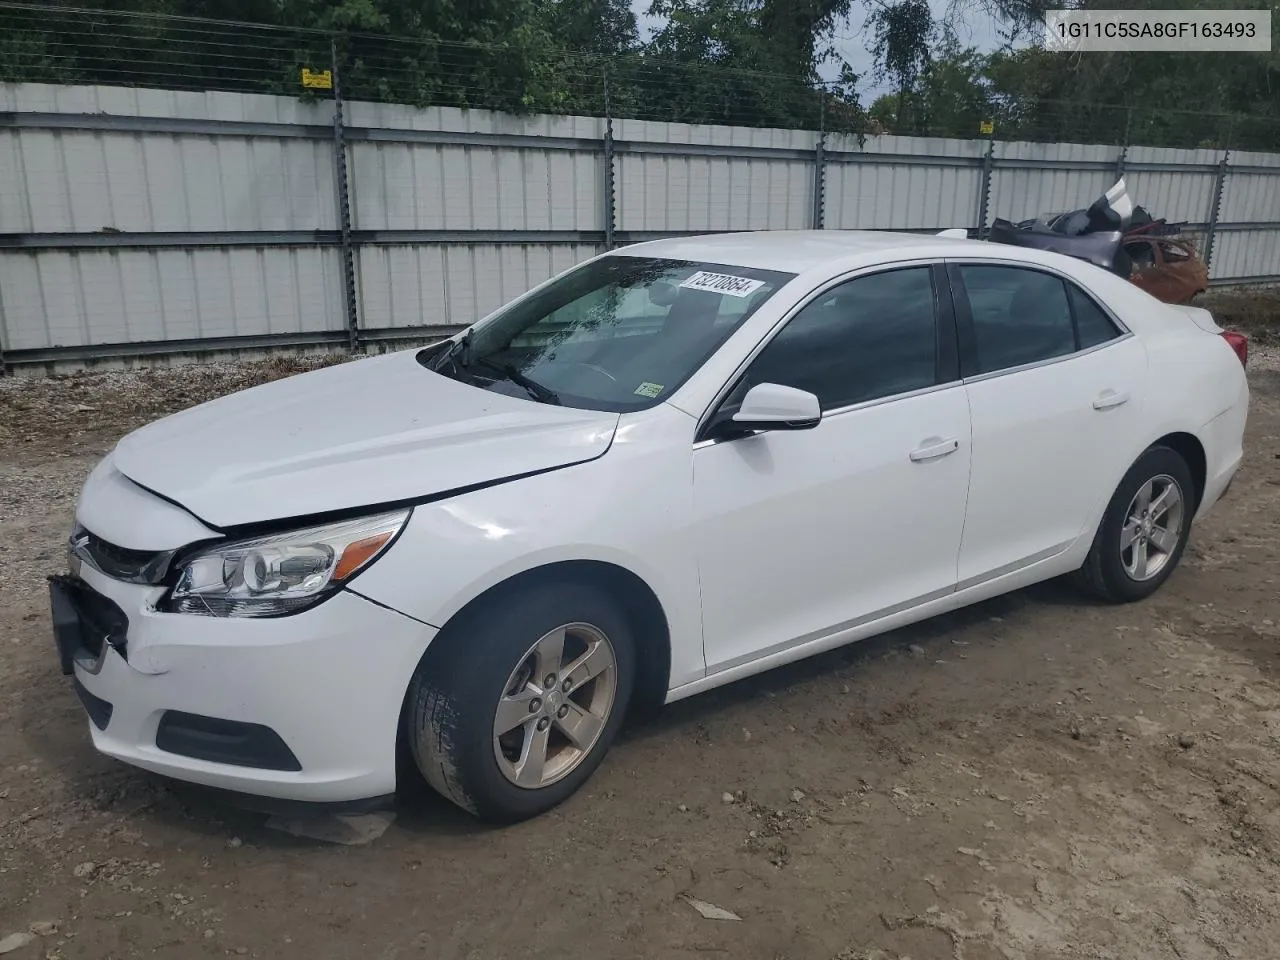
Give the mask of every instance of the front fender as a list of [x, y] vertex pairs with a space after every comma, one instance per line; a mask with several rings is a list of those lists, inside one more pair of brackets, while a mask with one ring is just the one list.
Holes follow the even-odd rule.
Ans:
[[[518, 575], [554, 563], [585, 560], [611, 564], [632, 573], [650, 587], [661, 606], [671, 633], [671, 684], [678, 685], [705, 675], [696, 552], [692, 531], [692, 418], [672, 408], [657, 408], [661, 412], [620, 431], [612, 449], [596, 461], [476, 491], [418, 507], [394, 546], [351, 584], [356, 593], [434, 626], [442, 627], [465, 606], [490, 589]], [[674, 440], [665, 428], [676, 427]]]

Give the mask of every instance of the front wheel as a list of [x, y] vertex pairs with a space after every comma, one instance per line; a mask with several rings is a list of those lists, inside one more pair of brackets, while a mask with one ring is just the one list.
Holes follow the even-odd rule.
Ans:
[[591, 776], [610, 746], [629, 704], [634, 680], [634, 650], [630, 625], [615, 603], [589, 586], [565, 583], [517, 593], [495, 601], [495, 608], [470, 611], [448, 627], [419, 667], [409, 689], [406, 733], [419, 769], [434, 789], [482, 819], [497, 822], [514, 822], [538, 815], [563, 801]]
[[1077, 576], [1086, 590], [1114, 602], [1133, 602], [1150, 596], [1167, 580], [1179, 562], [1185, 548], [1195, 507], [1195, 485], [1187, 464], [1176, 451], [1156, 445], [1143, 454], [1124, 477], [1108, 505], [1089, 554]]

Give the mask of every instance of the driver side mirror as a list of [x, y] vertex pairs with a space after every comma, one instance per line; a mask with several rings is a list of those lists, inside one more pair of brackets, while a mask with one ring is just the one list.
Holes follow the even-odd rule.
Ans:
[[732, 415], [731, 422], [736, 429], [747, 431], [798, 430], [815, 428], [821, 420], [822, 414], [819, 398], [815, 394], [788, 386], [772, 383], [760, 383], [750, 389], [744, 397], [737, 412]]

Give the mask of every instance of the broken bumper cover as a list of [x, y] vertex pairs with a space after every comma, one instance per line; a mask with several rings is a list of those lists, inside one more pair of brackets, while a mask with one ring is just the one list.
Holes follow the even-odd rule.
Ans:
[[99, 658], [73, 658], [75, 679], [83, 704], [94, 704], [89, 728], [95, 747], [104, 754], [155, 773], [240, 794], [285, 800], [334, 803], [384, 796], [396, 788], [396, 741], [402, 699], [413, 672], [435, 629], [345, 591], [312, 609], [293, 616], [257, 620], [156, 613], [152, 589], [119, 583], [88, 569], [82, 571], [87, 585], [119, 606], [129, 617], [127, 657], [115, 645], [103, 644]]

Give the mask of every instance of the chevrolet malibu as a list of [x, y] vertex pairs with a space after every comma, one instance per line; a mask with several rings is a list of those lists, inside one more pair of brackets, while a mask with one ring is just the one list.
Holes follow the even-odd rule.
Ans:
[[857, 232], [770, 232], [654, 241], [603, 254], [551, 279], [447, 341], [280, 380], [182, 412], [127, 435], [88, 477], [77, 504], [67, 573], [50, 579], [57, 652], [89, 716], [89, 733], [101, 753], [164, 775], [249, 795], [315, 802], [378, 801], [393, 793], [410, 757], [434, 789], [486, 821], [513, 821], [539, 814], [571, 795], [599, 766], [630, 704], [669, 701], [1049, 578], [1068, 574], [1108, 601], [1139, 601], [1156, 591], [1178, 566], [1193, 523], [1220, 499], [1239, 467], [1249, 397], [1240, 349], [1203, 309], [1166, 305], [1107, 271], [1056, 254], [960, 239]]

